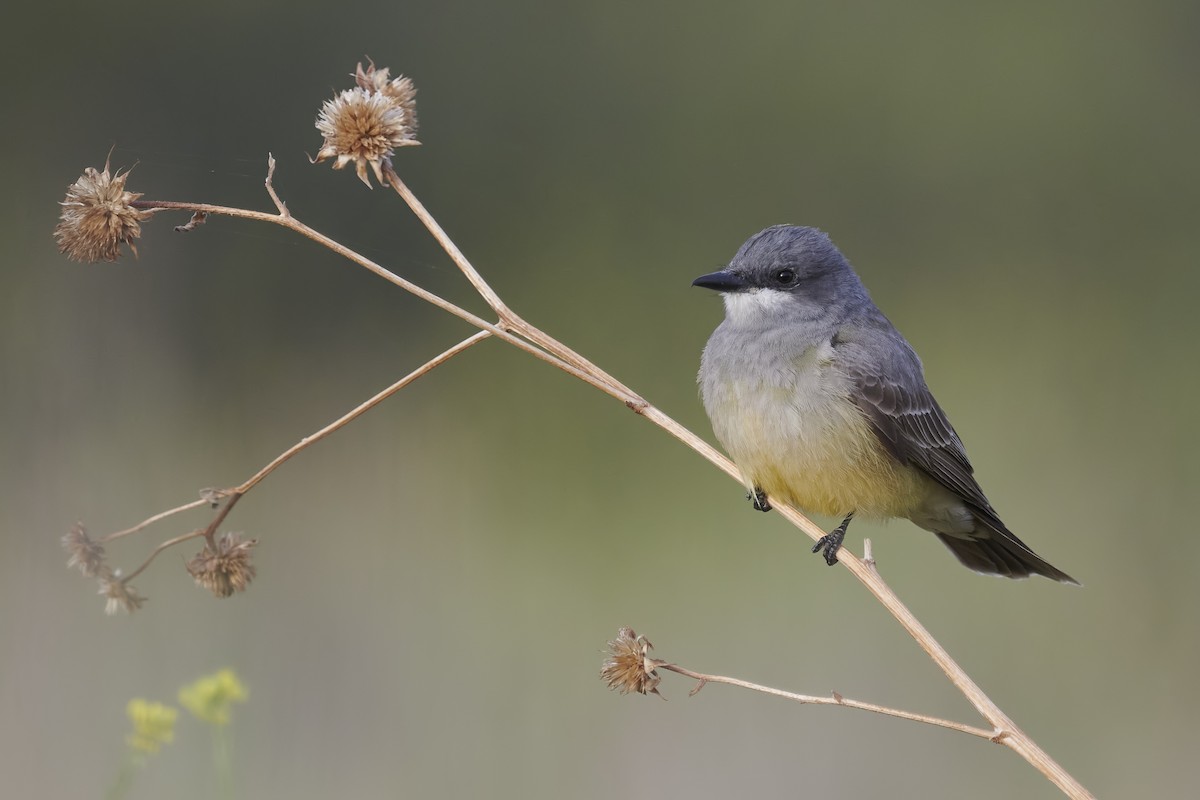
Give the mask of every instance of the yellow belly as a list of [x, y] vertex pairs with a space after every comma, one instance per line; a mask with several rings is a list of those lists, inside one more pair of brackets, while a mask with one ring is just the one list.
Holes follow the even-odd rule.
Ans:
[[929, 489], [928, 480], [919, 471], [899, 464], [883, 447], [858, 408], [838, 392], [806, 393], [798, 400], [795, 390], [771, 389], [759, 386], [750, 395], [737, 390], [727, 395], [713, 420], [716, 433], [742, 472], [748, 488], [760, 487], [768, 496], [812, 512], [840, 518], [852, 512], [864, 516], [881, 518], [906, 516], [919, 505]]

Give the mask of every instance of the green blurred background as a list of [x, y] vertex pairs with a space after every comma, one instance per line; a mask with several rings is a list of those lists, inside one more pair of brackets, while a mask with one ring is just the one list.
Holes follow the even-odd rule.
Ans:
[[[1011, 752], [958, 734], [838, 709], [803, 707], [714, 685], [688, 700], [689, 681], [665, 678], [668, 701], [611, 694], [597, 678], [604, 643], [626, 624], [651, 637], [664, 659], [803, 692], [844, 695], [974, 722], [974, 713], [856, 581], [808, 554], [810, 542], [776, 516], [752, 513], [738, 486], [617, 403], [496, 341], [475, 348], [284, 467], [239, 504], [228, 526], [259, 538], [259, 577], [247, 593], [221, 602], [193, 586], [174, 550], [135, 583], [152, 600], [135, 616], [107, 618], [92, 583], [67, 570], [58, 539], [77, 518], [101, 534], [246, 477], [278, 452], [470, 332], [465, 326], [283, 229], [217, 218], [192, 235], [173, 234], [167, 214], [146, 225], [139, 257], [104, 266], [67, 263], [50, 237], [64, 190], [86, 166], [137, 164], [130, 186], [150, 197], [271, 208], [262, 187], [267, 151], [279, 157], [278, 188], [298, 217], [433, 290], [482, 310], [469, 288], [395, 196], [305, 160], [321, 144], [312, 119], [364, 54], [418, 82], [422, 147], [399, 152], [396, 168], [516, 310], [583, 351], [689, 427], [711, 436], [693, 385], [700, 348], [721, 314], [719, 301], [688, 283], [725, 262], [748, 235], [780, 221], [827, 229], [925, 361], [931, 384], [967, 443], [982, 483], [1012, 529], [1085, 588], [983, 578], [962, 569], [933, 537], [904, 522], [855, 525], [850, 547], [871, 536], [884, 576], [994, 699], [1099, 796], [1178, 797], [1196, 792], [1198, 541], [1195, 531], [1197, 351], [1198, 13], [1196, 3], [616, 3], [238, 3], [46, 4], [11, 18], [5, 60], [5, 263], [0, 279], [0, 482], [0, 768], [7, 797], [100, 797], [120, 762], [129, 697], [172, 700], [179, 685], [222, 666], [236, 668], [252, 695], [235, 716], [240, 797], [1054, 798], [1058, 792]], [[181, 719], [178, 738], [139, 777], [134, 797], [208, 798], [214, 789], [205, 731]], [[204, 523], [195, 513], [114, 550], [128, 567], [155, 541]]]

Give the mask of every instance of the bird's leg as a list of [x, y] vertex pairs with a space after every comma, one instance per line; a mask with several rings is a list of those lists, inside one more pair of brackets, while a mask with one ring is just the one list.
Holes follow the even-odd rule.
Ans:
[[823, 550], [823, 555], [827, 565], [832, 566], [838, 563], [837, 554], [842, 544], [850, 522], [855, 515], [852, 511], [837, 528], [819, 539], [813, 547], [811, 552], [816, 553]]
[[756, 485], [751, 493], [747, 495], [747, 499], [751, 500], [755, 509], [764, 512], [771, 511], [771, 506], [764, 491], [760, 487]]

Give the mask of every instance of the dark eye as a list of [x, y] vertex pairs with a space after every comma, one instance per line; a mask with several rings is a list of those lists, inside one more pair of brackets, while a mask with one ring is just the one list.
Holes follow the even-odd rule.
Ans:
[[773, 277], [775, 282], [780, 285], [792, 285], [795, 281], [796, 275], [793, 269], [781, 269], [776, 272]]

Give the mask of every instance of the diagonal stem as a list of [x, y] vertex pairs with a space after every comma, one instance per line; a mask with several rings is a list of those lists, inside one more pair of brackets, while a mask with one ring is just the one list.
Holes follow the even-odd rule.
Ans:
[[[193, 532], [172, 540], [163, 546], [169, 546], [189, 538], [204, 535], [212, 545], [212, 536], [240, 497], [248, 492], [280, 466], [302, 451], [359, 417], [430, 371], [475, 345], [493, 335], [487, 331], [479, 331], [436, 356], [334, 421], [306, 437], [274, 458], [244, 482], [230, 489], [215, 491], [213, 495], [229, 498], [204, 531]], [[103, 537], [99, 541], [103, 543], [137, 532], [156, 522], [178, 513], [211, 503], [209, 499], [203, 498], [157, 514], [130, 528]], [[134, 573], [125, 578], [125, 582], [145, 569], [162, 548], [158, 548]]]
[[376, 406], [430, 371], [492, 335], [489, 331], [479, 331], [440, 354], [326, 426], [305, 437], [272, 460], [252, 476], [231, 491], [238, 495], [246, 493], [281, 465], [304, 449], [326, 437]]
[[508, 307], [440, 226], [427, 209], [396, 173], [389, 159], [383, 166], [385, 179], [406, 203], [481, 296], [498, 316], [502, 325], [510, 328], [557, 357], [580, 370], [601, 379], [617, 391], [641, 400], [636, 393], [595, 364], [538, 328], [527, 322]]
[[[1085, 800], [1093, 796], [1016, 725], [983, 691], [902, 602], [874, 567], [842, 549], [838, 558], [893, 616], [984, 718], [996, 728], [995, 738], [1018, 753], [1070, 797]], [[683, 442], [740, 483], [743, 477], [733, 463], [701, 439], [573, 350], [511, 312], [447, 236], [426, 209], [396, 175], [389, 162], [387, 178], [480, 293], [511, 327], [567, 364], [602, 380], [611, 395], [624, 394], [629, 407]], [[816, 542], [826, 532], [794, 508], [779, 504], [781, 514]]]
[[679, 665], [653, 660], [654, 668], [667, 670], [695, 679], [698, 683], [690, 694], [694, 694], [709, 683], [726, 684], [790, 700], [802, 704], [842, 706], [932, 725], [953, 730], [993, 741], [997, 740], [998, 730], [981, 728], [945, 719], [847, 698], [835, 693], [830, 697], [799, 694], [770, 687], [731, 677], [696, 672]]
[[[742, 477], [733, 463], [705, 442], [578, 353], [516, 315], [501, 300], [389, 166], [387, 177], [484, 299], [499, 316], [499, 324], [493, 325], [399, 276], [293, 218], [271, 188], [271, 173], [266, 184], [280, 213], [276, 214], [203, 204], [135, 200], [132, 206], [152, 211], [174, 209], [220, 214], [274, 223], [300, 233], [434, 305], [597, 388], [625, 404], [684, 443], [740, 483]], [[1094, 797], [1031, 739], [993, 702], [905, 606], [872, 566], [843, 549], [838, 559], [888, 610], [975, 708], [998, 731], [994, 738], [1014, 750], [1071, 798], [1086, 800]], [[826, 533], [794, 508], [779, 503], [778, 512], [815, 541]]]
[[137, 200], [130, 203], [133, 207], [152, 212], [174, 210], [206, 213], [272, 223], [299, 233], [433, 305], [481, 329], [529, 354], [558, 368], [632, 407], [646, 403], [640, 397], [615, 382], [608, 381], [566, 361], [497, 325], [488, 322], [453, 303], [395, 274], [373, 261], [297, 220], [294, 216], [255, 211], [233, 207], [186, 202]]

